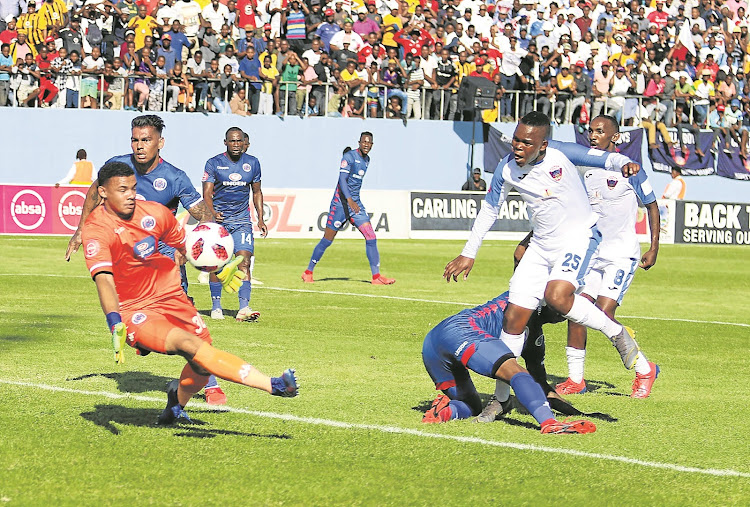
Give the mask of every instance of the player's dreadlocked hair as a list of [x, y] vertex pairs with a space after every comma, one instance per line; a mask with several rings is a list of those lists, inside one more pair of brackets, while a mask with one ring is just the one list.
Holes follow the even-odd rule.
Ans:
[[615, 131], [616, 132], [620, 132], [619, 128], [619, 124], [616, 118], [610, 115], [602, 114], [601, 114], [595, 118], [594, 119], [594, 120], [601, 119], [608, 121], [614, 127]]
[[532, 127], [546, 127], [545, 138], [549, 138], [551, 129], [550, 126], [550, 118], [546, 114], [536, 111], [532, 111], [521, 118], [520, 123]]
[[135, 174], [133, 169], [124, 163], [120, 162], [110, 162], [101, 167], [98, 174], [98, 182], [99, 186], [105, 186], [108, 180], [114, 177], [123, 177], [132, 176]]
[[165, 124], [162, 118], [156, 115], [141, 115], [133, 119], [131, 123], [131, 128], [144, 127], [153, 127], [161, 135], [165, 127]]

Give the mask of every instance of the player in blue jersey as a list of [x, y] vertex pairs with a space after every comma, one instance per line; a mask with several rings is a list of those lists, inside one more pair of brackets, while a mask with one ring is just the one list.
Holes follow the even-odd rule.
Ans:
[[[423, 344], [422, 355], [424, 364], [437, 389], [444, 393], [436, 398], [422, 420], [425, 423], [435, 423], [458, 419], [466, 419], [479, 414], [482, 409], [480, 397], [469, 375], [468, 369], [484, 376], [510, 383], [519, 401], [539, 423], [543, 434], [590, 433], [596, 431], [596, 426], [587, 420], [559, 421], [555, 419], [544, 391], [528, 371], [519, 365], [514, 354], [501, 339], [504, 312], [508, 304], [508, 291], [484, 304], [461, 312], [445, 319], [427, 334]], [[543, 338], [541, 330], [543, 318], [536, 312], [529, 321], [529, 334]]]
[[[255, 321], [260, 317], [260, 313], [250, 308], [251, 288], [250, 265], [254, 250], [253, 226], [249, 210], [250, 194], [258, 217], [258, 227], [263, 238], [267, 235], [268, 230], [263, 218], [263, 197], [261, 189], [261, 169], [259, 159], [244, 152], [247, 148], [244, 131], [237, 127], [231, 127], [226, 132], [224, 141], [226, 152], [210, 158], [206, 163], [203, 178], [203, 196], [208, 208], [214, 213], [216, 222], [223, 224], [233, 238], [235, 253], [245, 259], [237, 266], [245, 275], [238, 293], [239, 301], [239, 310], [236, 316], [237, 321]], [[221, 303], [222, 284], [213, 272], [209, 282], [212, 301], [211, 318], [216, 319], [224, 319]]]
[[360, 199], [360, 191], [362, 183], [370, 162], [369, 153], [373, 145], [373, 135], [369, 132], [362, 132], [359, 141], [359, 148], [355, 150], [345, 151], [340, 164], [339, 180], [330, 207], [324, 235], [314, 250], [308, 267], [302, 275], [302, 280], [307, 283], [313, 283], [313, 270], [322, 257], [325, 251], [332, 243], [338, 231], [346, 221], [350, 222], [361, 232], [365, 239], [367, 257], [371, 268], [372, 278], [371, 283], [375, 285], [389, 285], [395, 283], [395, 279], [385, 277], [380, 272], [380, 258], [377, 246], [377, 240], [368, 215]]
[[[157, 202], [169, 208], [175, 213], [180, 203], [199, 222], [214, 221], [214, 216], [185, 173], [160, 157], [160, 151], [164, 146], [165, 140], [162, 136], [165, 125], [162, 119], [155, 115], [140, 115], [131, 121], [131, 142], [132, 154], [113, 157], [108, 162], [122, 162], [134, 169], [137, 183], [137, 199]], [[94, 181], [88, 191], [84, 204], [78, 228], [69, 242], [66, 253], [66, 261], [81, 246], [81, 229], [88, 216], [102, 201], [98, 193], [98, 181]], [[187, 295], [188, 286], [185, 266], [186, 258], [173, 248], [160, 242], [158, 251], [179, 263], [183, 289]], [[206, 387], [206, 399], [209, 404], [226, 404], [226, 396], [218, 385], [213, 375]]]

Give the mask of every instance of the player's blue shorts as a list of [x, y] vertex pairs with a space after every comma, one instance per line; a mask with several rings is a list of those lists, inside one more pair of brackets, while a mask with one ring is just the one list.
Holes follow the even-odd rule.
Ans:
[[346, 202], [342, 202], [339, 194], [337, 193], [331, 202], [326, 224], [326, 227], [338, 231], [345, 222], [349, 221], [358, 228], [370, 221], [370, 218], [361, 202], [356, 202], [360, 207], [359, 213], [354, 214]]
[[248, 251], [253, 254], [254, 250], [254, 243], [253, 228], [251, 223], [248, 222], [240, 224], [236, 224], [226, 223], [222, 224], [232, 236], [234, 243], [234, 253], [241, 251]]
[[498, 367], [506, 360], [514, 356], [508, 347], [497, 337], [487, 335], [483, 330], [474, 328], [470, 325], [466, 316], [456, 315], [446, 319], [435, 327], [426, 335], [423, 345], [422, 355], [424, 364], [437, 389], [444, 391], [455, 387], [459, 400], [476, 391], [468, 373], [471, 370], [481, 375], [492, 378]]

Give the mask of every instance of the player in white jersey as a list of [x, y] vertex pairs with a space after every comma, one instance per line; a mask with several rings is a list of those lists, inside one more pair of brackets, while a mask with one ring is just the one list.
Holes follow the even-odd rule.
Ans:
[[[596, 227], [597, 216], [591, 208], [584, 186], [577, 169], [560, 150], [548, 147], [547, 138], [550, 132], [550, 117], [538, 112], [531, 112], [523, 117], [515, 130], [512, 141], [513, 153], [500, 162], [493, 176], [490, 190], [473, 225], [470, 237], [460, 255], [446, 266], [443, 277], [449, 281], [464, 272], [464, 279], [469, 275], [482, 240], [496, 220], [500, 206], [512, 187], [518, 191], [528, 206], [534, 235], [510, 282], [509, 299], [500, 337], [515, 355], [519, 355], [523, 347], [528, 320], [543, 299], [567, 319], [603, 332], [618, 350], [626, 367], [630, 370], [635, 364], [639, 346], [625, 328], [611, 319], [590, 301], [576, 294], [602, 236]], [[622, 174], [628, 177], [637, 173], [641, 167], [629, 161], [621, 166]], [[609, 154], [604, 165], [608, 170], [615, 170], [613, 164], [628, 158], [617, 154]], [[501, 401], [509, 397], [508, 386], [499, 382], [494, 395]], [[600, 150], [589, 150], [592, 155], [603, 155]]]
[[[612, 172], [599, 169], [590, 169], [585, 174], [584, 182], [592, 208], [599, 218], [597, 224], [603, 238], [598, 251], [584, 279], [584, 285], [581, 294], [591, 300], [614, 321], [616, 311], [631, 283], [638, 265], [646, 271], [655, 264], [659, 247], [660, 217], [655, 195], [644, 171], [628, 178]], [[566, 349], [569, 371], [569, 378], [555, 387], [559, 394], [586, 393], [586, 384], [583, 378], [587, 332], [585, 326], [568, 321], [568, 341]], [[591, 146], [607, 152], [615, 152], [619, 133], [619, 128], [616, 118], [602, 115], [592, 120], [589, 131]], [[658, 366], [647, 359], [640, 351], [635, 364], [636, 375], [631, 396], [635, 398], [647, 398], [659, 371]], [[651, 247], [642, 257], [635, 230], [638, 200], [646, 206], [651, 233]]]

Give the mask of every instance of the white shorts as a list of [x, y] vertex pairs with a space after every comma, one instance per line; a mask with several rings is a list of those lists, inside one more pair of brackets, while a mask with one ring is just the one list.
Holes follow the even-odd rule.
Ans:
[[562, 247], [553, 251], [543, 250], [532, 240], [510, 281], [509, 296], [509, 302], [518, 306], [528, 309], [536, 309], [543, 298], [547, 283], [552, 280], [563, 280], [573, 284], [576, 289], [582, 286], [584, 278], [589, 269], [589, 265], [596, 252], [602, 237], [595, 225], [579, 235], [571, 235]]
[[594, 298], [605, 297], [613, 300], [620, 304], [632, 281], [639, 262], [637, 258], [626, 257], [615, 259], [610, 259], [596, 258], [591, 264], [589, 271], [585, 276], [582, 292]]

